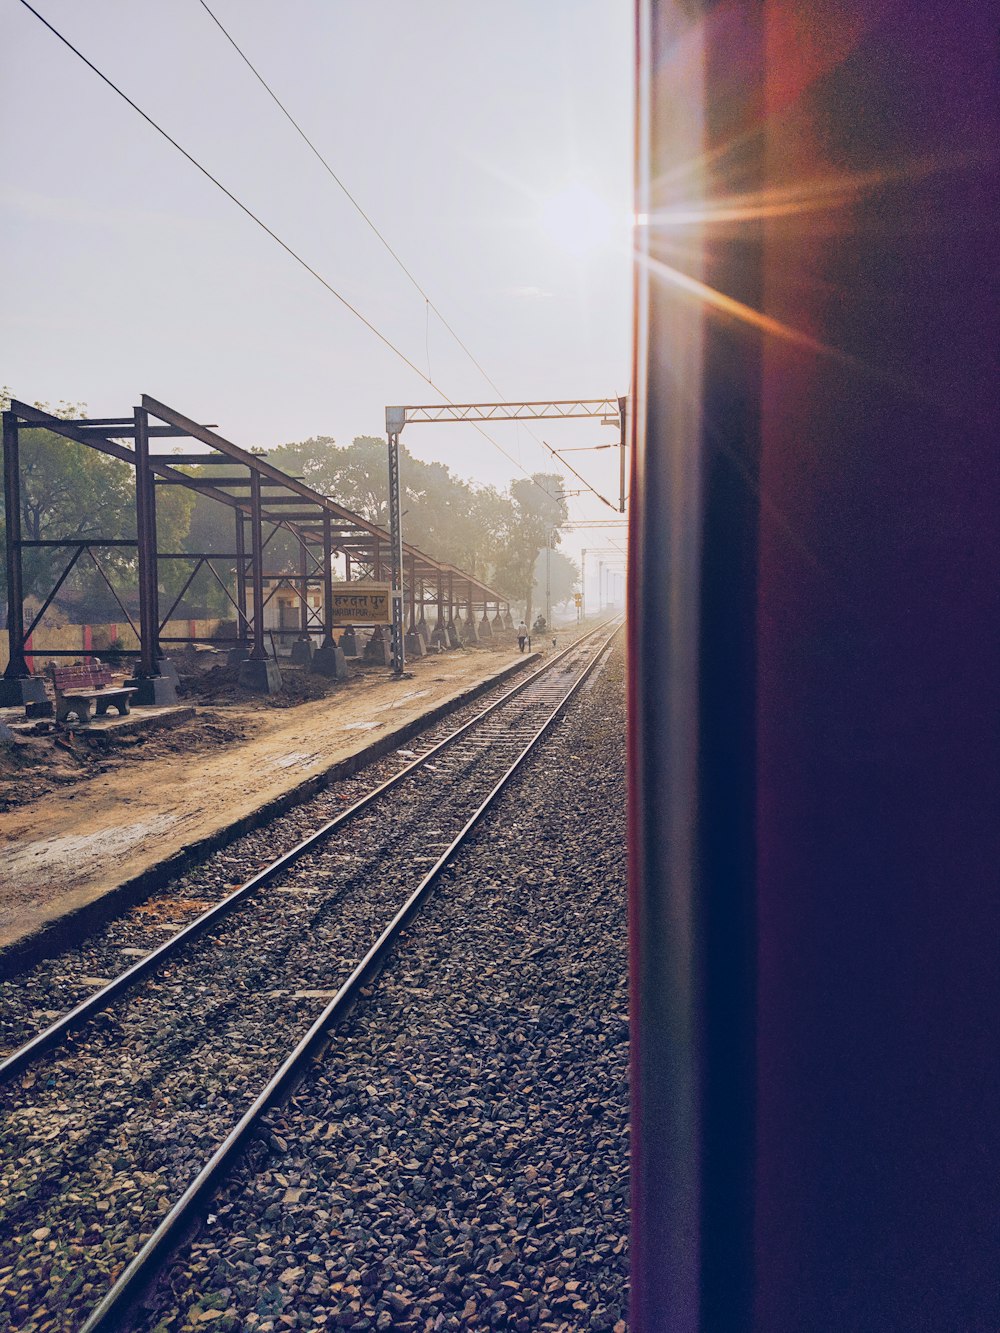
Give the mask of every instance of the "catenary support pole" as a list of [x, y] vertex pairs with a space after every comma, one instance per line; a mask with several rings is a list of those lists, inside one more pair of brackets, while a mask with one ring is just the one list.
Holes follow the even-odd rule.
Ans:
[[620, 481], [619, 512], [625, 514], [626, 460], [627, 434], [626, 407], [627, 401], [626, 397], [619, 397], [618, 401], [620, 432], [619, 452], [620, 458]]
[[546, 628], [550, 630], [552, 626], [551, 611], [551, 555], [553, 535], [550, 531], [546, 539], [545, 562], [545, 616]]
[[391, 594], [393, 671], [397, 677], [403, 674], [405, 663], [403, 619], [402, 580], [403, 567], [399, 467], [399, 435], [396, 430], [388, 433], [389, 506], [391, 553]]

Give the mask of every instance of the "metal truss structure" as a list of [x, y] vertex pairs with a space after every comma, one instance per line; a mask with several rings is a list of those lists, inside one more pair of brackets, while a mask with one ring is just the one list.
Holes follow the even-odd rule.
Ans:
[[418, 422], [429, 423], [447, 421], [482, 422], [516, 420], [585, 419], [598, 418], [617, 425], [625, 400], [617, 398], [606, 399], [507, 403], [445, 404], [408, 406], [387, 408], [387, 424], [391, 413], [402, 413], [401, 417], [393, 416], [399, 432], [406, 424]]
[[[397, 524], [390, 534], [217, 433], [145, 394], [130, 417], [65, 420], [16, 400], [3, 415], [3, 433], [9, 659], [0, 688], [0, 703], [30, 702], [44, 697], [43, 683], [28, 670], [29, 641], [73, 569], [85, 558], [96, 566], [138, 637], [139, 649], [121, 651], [133, 657], [140, 702], [169, 700], [173, 687], [161, 672], [165, 645], [193, 642], [190, 636], [164, 635], [164, 629], [200, 570], [208, 569], [234, 607], [237, 638], [216, 640], [240, 650], [247, 663], [246, 682], [271, 689], [273, 669], [265, 646], [264, 607], [281, 585], [291, 588], [301, 602], [300, 637], [321, 636], [319, 655], [333, 651], [332, 559], [339, 554], [345, 558], [346, 577], [381, 579], [388, 563], [393, 568], [394, 618], [401, 632], [407, 602], [410, 633], [425, 630], [424, 607], [436, 608], [438, 642], [456, 646], [455, 612], [464, 608], [473, 637], [479, 637], [474, 613], [481, 606], [483, 632], [509, 620], [509, 601], [474, 577], [401, 541], [398, 520], [398, 463], [389, 478]], [[131, 465], [135, 471], [135, 539], [101, 537], [23, 539], [21, 517], [20, 432], [42, 428]], [[156, 495], [162, 486], [182, 486], [227, 507], [233, 515], [233, 550], [228, 552], [162, 551], [157, 544]], [[29, 624], [24, 617], [23, 550], [37, 546], [67, 551], [68, 558]], [[119, 546], [135, 550], [139, 600], [137, 625], [100, 560], [100, 552]], [[185, 561], [192, 567], [166, 614], [160, 616], [160, 561]], [[289, 534], [299, 546], [298, 568], [266, 570], [266, 548], [280, 531]], [[195, 439], [210, 452], [158, 453], [152, 443], [164, 439]], [[323, 586], [322, 613], [308, 606], [309, 584]], [[49, 657], [78, 655], [33, 643], [30, 651]], [[184, 470], [192, 465], [202, 469], [198, 476]]]
[[391, 439], [394, 433], [398, 437], [405, 425], [412, 423], [526, 421], [598, 419], [604, 424], [619, 426], [619, 513], [625, 513], [626, 444], [627, 440], [627, 397], [601, 398], [603, 399], [531, 401], [497, 403], [447, 404], [391, 406], [386, 408], [386, 430]]
[[389, 465], [393, 606], [393, 666], [398, 675], [403, 672], [405, 659], [402, 600], [402, 559], [401, 508], [399, 488], [399, 437], [406, 424], [456, 422], [475, 423], [524, 420], [599, 419], [605, 424], [618, 424], [620, 436], [620, 489], [619, 512], [625, 513], [625, 456], [627, 420], [627, 399], [623, 397], [583, 400], [560, 400], [462, 404], [402, 405], [387, 406], [385, 410]]

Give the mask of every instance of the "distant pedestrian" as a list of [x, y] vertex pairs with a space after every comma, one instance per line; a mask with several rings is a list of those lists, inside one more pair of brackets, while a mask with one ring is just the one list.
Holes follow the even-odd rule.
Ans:
[[526, 624], [523, 620], [519, 624], [517, 630], [519, 651], [523, 653], [528, 636], [528, 629]]

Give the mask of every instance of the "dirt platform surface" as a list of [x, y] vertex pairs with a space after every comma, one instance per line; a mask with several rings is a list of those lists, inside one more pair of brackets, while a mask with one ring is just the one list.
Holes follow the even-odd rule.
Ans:
[[56, 750], [53, 739], [40, 738], [35, 755], [20, 749], [20, 768], [0, 770], [0, 798], [8, 797], [0, 811], [0, 951], [205, 838], [233, 824], [386, 735], [524, 660], [514, 647], [482, 647], [408, 662], [408, 676], [396, 681], [385, 669], [360, 673], [323, 696], [288, 707], [274, 707], [259, 699], [212, 703], [180, 726], [120, 745], [93, 746], [82, 738]]

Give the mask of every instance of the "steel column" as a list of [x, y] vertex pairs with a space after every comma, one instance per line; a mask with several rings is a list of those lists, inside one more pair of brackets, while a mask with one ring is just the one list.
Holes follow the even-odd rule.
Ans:
[[392, 648], [394, 675], [402, 675], [405, 663], [403, 619], [402, 584], [403, 556], [402, 551], [401, 514], [399, 470], [399, 432], [389, 432], [388, 439], [389, 504], [391, 551], [391, 600], [393, 640]]
[[309, 572], [309, 558], [305, 542], [300, 540], [299, 547], [299, 571], [300, 607], [300, 632], [302, 636], [309, 636], [309, 613], [308, 594]]
[[159, 625], [154, 483], [149, 457], [148, 415], [142, 407], [134, 407], [135, 490], [138, 576], [140, 609], [140, 657], [135, 674], [137, 678], [150, 678], [159, 675]]
[[266, 660], [267, 655], [264, 645], [263, 541], [262, 527], [260, 474], [252, 470], [250, 477], [251, 570], [253, 611], [253, 646], [250, 653], [250, 660]]
[[415, 556], [411, 554], [409, 563], [410, 567], [409, 608], [409, 630], [414, 633], [416, 629], [416, 617], [415, 613], [416, 597], [416, 560]]
[[551, 615], [551, 560], [552, 536], [550, 532], [547, 537], [545, 567], [545, 608], [546, 630], [551, 629], [552, 622]]
[[244, 514], [242, 510], [234, 509], [236, 549], [236, 597], [238, 612], [237, 636], [239, 642], [245, 649], [248, 637], [247, 599], [246, 592], [246, 563]]
[[25, 678], [29, 674], [24, 655], [23, 574], [21, 540], [21, 512], [19, 458], [19, 430], [17, 418], [13, 412], [5, 411], [3, 417], [4, 491], [6, 522], [6, 554], [9, 662], [3, 676], [8, 679]]
[[333, 647], [333, 617], [332, 558], [333, 554], [331, 524], [330, 514], [324, 514], [323, 530], [324, 566], [323, 568], [324, 629], [323, 647], [328, 648]]
[[620, 457], [620, 481], [619, 512], [625, 514], [626, 464], [626, 408], [627, 398], [619, 397], [618, 402], [620, 433], [619, 453]]

